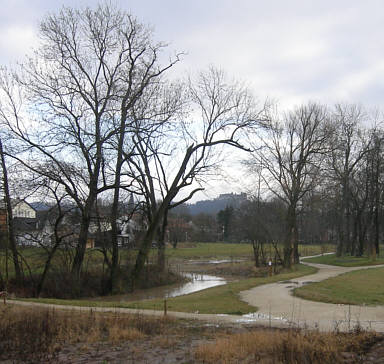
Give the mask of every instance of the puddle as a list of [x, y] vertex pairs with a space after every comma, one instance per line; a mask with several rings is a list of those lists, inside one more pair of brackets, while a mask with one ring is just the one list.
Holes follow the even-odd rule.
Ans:
[[125, 302], [149, 299], [174, 297], [184, 295], [205, 289], [226, 284], [227, 282], [224, 278], [216, 276], [202, 274], [184, 273], [182, 274], [191, 281], [185, 283], [181, 283], [172, 285], [138, 290], [132, 293], [120, 295], [98, 297], [92, 300], [100, 301], [115, 302]]
[[243, 259], [223, 259], [221, 260], [209, 260], [205, 261], [201, 260], [190, 260], [186, 263], [189, 264], [214, 264], [233, 263], [237, 263], [242, 262], [245, 260]]
[[195, 292], [205, 289], [217, 286], [226, 284], [227, 283], [225, 279], [221, 277], [202, 274], [185, 273], [184, 276], [192, 280], [184, 284], [178, 288], [173, 288], [168, 291], [164, 297], [164, 298], [169, 297], [174, 297], [184, 295]]
[[256, 313], [251, 313], [242, 315], [241, 318], [236, 322], [251, 322], [264, 321], [268, 320], [275, 321], [288, 322], [288, 320], [286, 318], [282, 317], [276, 317], [261, 313], [260, 313], [254, 312]]

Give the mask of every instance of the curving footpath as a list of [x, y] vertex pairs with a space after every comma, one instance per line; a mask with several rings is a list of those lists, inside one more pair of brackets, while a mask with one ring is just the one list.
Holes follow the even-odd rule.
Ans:
[[[317, 273], [298, 278], [291, 281], [282, 281], [271, 284], [262, 285], [240, 293], [240, 298], [249, 304], [258, 307], [257, 313], [242, 316], [189, 313], [168, 311], [168, 316], [178, 318], [201, 320], [216, 324], [225, 323], [246, 323], [274, 327], [301, 327], [326, 331], [336, 330], [347, 331], [360, 327], [374, 330], [378, 332], [384, 332], [384, 306], [378, 306], [374, 307], [333, 304], [310, 301], [292, 296], [291, 290], [307, 283], [316, 282], [345, 273], [356, 270], [384, 267], [384, 265], [361, 267], [342, 267], [302, 262], [318, 269]], [[57, 309], [104, 312], [113, 312], [161, 316], [165, 314], [161, 311], [108, 307], [91, 307], [69, 306], [28, 302], [13, 300], [8, 300], [9, 303], [27, 306], [45, 307]]]
[[343, 331], [348, 331], [355, 328], [360, 327], [374, 330], [378, 332], [384, 332], [384, 306], [362, 306], [335, 304], [325, 303], [306, 300], [292, 295], [292, 290], [305, 284], [317, 282], [349, 272], [357, 270], [376, 268], [384, 266], [382, 265], [359, 267], [342, 267], [302, 262], [304, 264], [317, 268], [318, 272], [314, 274], [305, 276], [289, 281], [281, 281], [276, 283], [259, 286], [240, 293], [241, 299], [251, 305], [259, 307], [257, 314], [269, 318], [271, 326], [275, 326], [275, 323], [283, 322], [288, 326], [292, 326], [312, 328], [316, 328], [322, 331], [338, 330]]

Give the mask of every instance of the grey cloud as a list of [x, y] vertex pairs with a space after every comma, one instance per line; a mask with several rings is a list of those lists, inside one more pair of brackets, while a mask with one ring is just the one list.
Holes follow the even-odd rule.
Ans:
[[[187, 70], [195, 70], [211, 64], [216, 64], [238, 77], [250, 82], [255, 88], [255, 92], [261, 96], [278, 97], [284, 104], [309, 99], [330, 100], [350, 97], [353, 102], [361, 101], [369, 104], [380, 103], [384, 77], [380, 63], [384, 56], [384, 14], [382, 1], [376, 0], [356, 1], [279, 0], [263, 1], [243, 0], [235, 3], [231, 0], [197, 0], [193, 1], [165, 0], [161, 2], [153, 0], [132, 0], [128, 2], [121, 0], [116, 4], [129, 10], [141, 20], [154, 26], [156, 39], [169, 41], [172, 49], [189, 52], [183, 63], [176, 68], [182, 74]], [[47, 0], [24, 1], [16, 0], [3, 5], [0, 17], [0, 31], [5, 32], [10, 29], [36, 29], [38, 22], [47, 11], [57, 10], [61, 5]], [[19, 55], [23, 48], [23, 43], [13, 48], [11, 40], [0, 42], [0, 64]], [[84, 0], [63, 0], [63, 4], [73, 6], [94, 6], [98, 1]]]

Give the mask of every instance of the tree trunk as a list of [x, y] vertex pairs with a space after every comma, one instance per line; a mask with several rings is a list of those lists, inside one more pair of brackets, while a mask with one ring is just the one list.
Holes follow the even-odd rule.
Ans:
[[160, 271], [163, 272], [165, 271], [165, 239], [167, 224], [168, 223], [167, 216], [168, 215], [167, 211], [166, 211], [163, 218], [163, 221], [161, 229], [159, 229], [158, 248], [158, 257], [157, 264]]
[[127, 109], [123, 105], [122, 109], [117, 154], [115, 172], [115, 179], [114, 184], [115, 184], [113, 201], [111, 213], [111, 233], [112, 253], [110, 271], [110, 275], [107, 290], [108, 288], [109, 293], [113, 292], [118, 276], [118, 268], [119, 257], [118, 236], [117, 218], [118, 220], [120, 190], [121, 176], [121, 172], [123, 165], [124, 161], [123, 156], [123, 149], [126, 129]]
[[1, 163], [3, 174], [3, 183], [5, 199], [6, 206], [8, 218], [7, 221], [8, 244], [12, 253], [13, 260], [15, 273], [15, 276], [17, 283], [21, 284], [22, 280], [21, 268], [19, 260], [17, 246], [14, 232], [13, 221], [13, 215], [8, 180], [8, 176], [2, 142], [0, 139], [0, 147]]
[[146, 233], [141, 242], [138, 254], [136, 258], [135, 265], [131, 273], [131, 289], [134, 291], [135, 285], [141, 274], [145, 264], [152, 242], [158, 231], [158, 227], [163, 218], [170, 203], [170, 202], [174, 196], [170, 194], [160, 205], [156, 212], [154, 214]]
[[254, 257], [255, 263], [255, 267], [260, 267], [260, 263], [259, 250], [259, 245], [258, 241], [253, 240], [252, 242], [253, 248]]
[[379, 244], [380, 230], [379, 210], [380, 203], [378, 195], [378, 193], [377, 193], [375, 201], [374, 219], [373, 224], [374, 222], [374, 246], [375, 252], [378, 256], [380, 252]]
[[46, 277], [51, 266], [52, 259], [59, 245], [60, 244], [56, 243], [53, 248], [51, 252], [49, 252], [47, 260], [46, 260], [43, 272], [37, 285], [36, 292], [36, 296], [39, 297], [41, 293], [45, 283]]
[[90, 213], [91, 207], [90, 209], [91, 204], [88, 202], [84, 209], [81, 219], [81, 223], [79, 235], [77, 244], [76, 251], [73, 261], [71, 270], [73, 282], [73, 293], [79, 296], [81, 287], [80, 286], [80, 281], [82, 265], [83, 264], [88, 236], [88, 231], [90, 223]]
[[[118, 277], [119, 248], [118, 247], [118, 232], [117, 221], [118, 215], [119, 197], [119, 193], [120, 189], [118, 185], [120, 184], [120, 171], [118, 177], [117, 173], [115, 177], [115, 182], [116, 186], [114, 190], [114, 196], [111, 213], [111, 237], [112, 251], [111, 262], [109, 268], [110, 273], [107, 285], [107, 289], [108, 293], [113, 293], [114, 288], [115, 288]], [[121, 170], [121, 165], [118, 169]]]
[[296, 208], [294, 205], [290, 205], [287, 212], [286, 227], [287, 230], [286, 235], [284, 247], [284, 260], [283, 264], [285, 268], [290, 268], [292, 264], [298, 259], [297, 236]]

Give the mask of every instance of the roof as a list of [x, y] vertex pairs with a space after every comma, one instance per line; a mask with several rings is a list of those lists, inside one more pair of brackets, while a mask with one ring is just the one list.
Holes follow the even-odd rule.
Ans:
[[39, 201], [35, 202], [31, 202], [29, 205], [37, 211], [48, 211], [51, 207], [42, 202], [38, 202]]
[[15, 199], [11, 199], [11, 203], [12, 207], [13, 208], [19, 204], [19, 203], [23, 202], [33, 209], [34, 210], [36, 211], [34, 207], [29, 203], [25, 200], [23, 199], [17, 198]]

